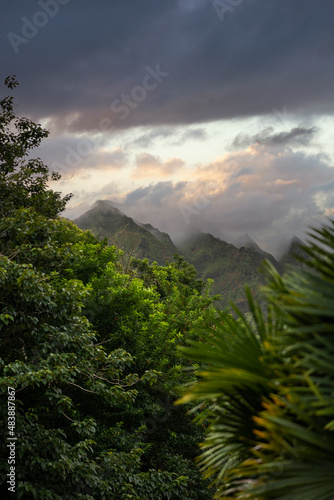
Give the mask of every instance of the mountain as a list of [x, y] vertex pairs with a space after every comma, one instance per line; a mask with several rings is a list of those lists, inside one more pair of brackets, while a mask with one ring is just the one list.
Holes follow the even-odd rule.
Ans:
[[238, 238], [234, 243], [237, 248], [245, 247], [246, 248], [261, 255], [262, 259], [268, 259], [280, 273], [283, 270], [279, 262], [269, 253], [265, 251], [247, 234]]
[[144, 224], [137, 221], [135, 221], [136, 224], [145, 229], [150, 233], [159, 241], [164, 244], [168, 247], [172, 248], [172, 247], [177, 250], [169, 235], [167, 233], [159, 231], [156, 227], [155, 229], [151, 224]]
[[137, 223], [114, 206], [110, 201], [104, 200], [99, 200], [94, 204], [93, 208], [73, 221], [80, 229], [85, 230], [89, 229], [99, 239], [106, 238], [110, 244], [114, 245], [135, 257], [140, 259], [147, 258], [151, 261], [155, 261], [162, 266], [166, 260], [171, 260], [174, 254], [179, 252], [168, 235], [159, 231], [148, 224]]
[[176, 247], [168, 234], [160, 231], [149, 224], [144, 224], [129, 217], [113, 205], [110, 201], [102, 200], [96, 202], [93, 208], [78, 218], [74, 222], [82, 230], [90, 229], [97, 238], [107, 238], [108, 243], [116, 246], [132, 256], [142, 259], [147, 258], [163, 266], [167, 260], [172, 260], [174, 254], [183, 255], [187, 261], [194, 265], [200, 278], [214, 280], [213, 293], [222, 295], [221, 306], [226, 306], [230, 300], [236, 303], [239, 308], [246, 313], [248, 309], [244, 291], [245, 283], [251, 288], [252, 292], [256, 295], [260, 286], [266, 282], [259, 269], [264, 259], [268, 259], [276, 268], [281, 273], [289, 268], [302, 265], [294, 259], [293, 254], [304, 253], [299, 246], [304, 243], [294, 237], [286, 254], [278, 261], [270, 254], [264, 251], [247, 235], [239, 238], [235, 245], [226, 242], [210, 234], [198, 232], [187, 238]]
[[264, 284], [265, 280], [259, 269], [264, 258], [268, 257], [278, 270], [280, 270], [280, 266], [272, 255], [268, 254], [260, 249], [255, 243], [256, 249], [250, 247], [242, 246], [239, 249], [234, 245], [221, 240], [210, 234], [199, 233], [186, 240], [179, 246], [186, 259], [195, 266], [201, 278], [214, 280], [213, 292], [218, 293], [222, 295], [222, 305], [225, 306], [231, 299], [243, 311], [247, 310], [247, 305], [244, 292], [244, 287], [246, 283], [256, 295], [259, 286]]
[[307, 253], [303, 250], [302, 246], [305, 245], [304, 242], [294, 235], [290, 242], [287, 252], [283, 254], [279, 261], [283, 271], [286, 272], [292, 269], [290, 268], [297, 269], [295, 268], [303, 269], [305, 265], [297, 259], [300, 257], [308, 259]]

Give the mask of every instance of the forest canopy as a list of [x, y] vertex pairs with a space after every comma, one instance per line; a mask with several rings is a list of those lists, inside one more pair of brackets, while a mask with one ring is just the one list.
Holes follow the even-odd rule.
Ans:
[[[25, 118], [17, 118], [14, 113], [14, 100], [12, 96], [1, 99], [0, 134], [0, 186], [1, 198], [0, 245], [1, 413], [2, 435], [7, 433], [7, 387], [15, 388], [16, 492], [18, 498], [59, 499], [127, 498], [138, 499], [181, 498], [204, 499], [211, 497], [194, 463], [198, 443], [204, 431], [193, 424], [187, 410], [173, 405], [179, 394], [177, 387], [187, 379], [175, 347], [192, 336], [192, 324], [203, 324], [203, 311], [211, 306], [213, 299], [209, 297], [208, 285], [198, 279], [194, 268], [179, 257], [162, 267], [142, 260], [128, 265], [119, 250], [98, 240], [88, 231], [83, 232], [60, 215], [70, 197], [49, 189], [48, 182], [60, 179], [60, 174], [50, 172], [40, 159], [31, 159], [31, 153], [48, 134], [41, 126]], [[5, 499], [8, 487], [8, 448], [4, 439], [1, 444], [1, 486]], [[17, 84], [14, 77], [6, 78], [6, 87], [13, 90]]]

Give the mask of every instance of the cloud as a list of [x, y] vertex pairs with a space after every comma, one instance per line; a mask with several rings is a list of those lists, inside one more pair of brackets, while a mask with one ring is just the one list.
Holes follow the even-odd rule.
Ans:
[[136, 154], [136, 168], [131, 176], [135, 178], [156, 177], [169, 177], [176, 173], [180, 171], [184, 165], [184, 161], [178, 158], [170, 158], [163, 162], [160, 158], [147, 153]]
[[[24, 28], [23, 16], [31, 22], [40, 5], [20, 0], [3, 4], [0, 35], [4, 49], [0, 55], [1, 65], [8, 74], [17, 74], [21, 85], [15, 92], [21, 101], [21, 111], [38, 120], [49, 117], [51, 130], [78, 132], [90, 131], [98, 128], [101, 119], [110, 119], [117, 130], [139, 126], [157, 126], [193, 124], [231, 118], [264, 115], [285, 107], [296, 114], [333, 112], [334, 43], [331, 37], [334, 3], [326, 1], [298, 0], [292, 2], [252, 0], [243, 2], [221, 22], [210, 1], [189, 2], [174, 0], [163, 2], [129, 0], [125, 3], [103, 1], [97, 10], [88, 0], [81, 0], [79, 16], [77, 3], [73, 1], [61, 6], [57, 15], [49, 19], [47, 24], [19, 46], [19, 51], [16, 55], [7, 34], [11, 32], [22, 36]], [[170, 74], [154, 88], [154, 79], [149, 80], [151, 89], [141, 96], [137, 86], [142, 86], [148, 67]], [[113, 103], [134, 92], [139, 98], [126, 115], [112, 109]]]
[[184, 131], [184, 132], [180, 137], [179, 139], [175, 141], [175, 145], [180, 145], [184, 144], [188, 141], [204, 141], [208, 137], [207, 133], [204, 128], [189, 128]]
[[204, 128], [187, 128], [182, 132], [179, 127], [155, 127], [151, 128], [145, 129], [144, 133], [140, 134], [137, 138], [129, 142], [129, 146], [134, 147], [138, 147], [147, 148], [153, 145], [157, 140], [161, 139], [170, 140], [170, 143], [174, 145], [184, 145], [188, 141], [204, 141], [207, 137], [207, 133]]
[[[325, 156], [293, 152], [293, 146], [307, 146], [317, 133], [305, 118], [333, 114], [334, 43], [331, 35], [334, 1], [295, 0], [291, 2], [254, 0], [241, 2], [221, 21], [210, 0], [169, 0], [165, 2], [151, 0], [101, 1], [98, 9], [88, 0], [74, 1], [59, 5], [59, 12], [27, 37], [26, 19], [33, 23], [42, 3], [17, 0], [2, 5], [0, 34], [1, 42], [0, 62], [5, 74], [16, 74], [21, 85], [13, 91], [19, 102], [18, 113], [46, 123], [54, 138], [38, 153], [46, 163], [70, 178], [74, 170], [91, 177], [90, 193], [85, 192], [80, 176], [67, 184], [78, 184], [79, 200], [115, 197], [139, 219], [139, 213], [153, 223], [178, 235], [193, 224], [217, 234], [221, 231], [248, 232], [274, 242], [289, 232], [302, 232], [306, 226], [333, 209], [329, 186], [333, 179], [333, 170]], [[282, 116], [276, 110], [289, 109], [289, 119], [301, 125], [278, 132], [271, 128], [236, 137], [232, 146], [248, 151], [237, 151], [193, 169], [185, 168], [182, 161], [152, 147], [178, 146], [189, 142], [189, 148], [180, 152], [180, 157], [196, 157], [195, 141], [209, 141], [205, 124], [226, 120], [223, 125], [241, 123], [240, 118], [256, 117], [253, 122]], [[26, 37], [15, 53], [8, 33]], [[128, 174], [131, 148], [137, 154], [134, 172]], [[134, 140], [124, 144], [122, 133], [126, 128]], [[103, 187], [97, 174], [93, 179], [93, 169], [103, 173]], [[183, 182], [170, 182], [171, 176]], [[8, 90], [0, 87], [1, 94]]]
[[51, 171], [55, 171], [66, 175], [74, 172], [78, 173], [87, 170], [117, 170], [126, 166], [129, 160], [129, 155], [125, 150], [120, 147], [114, 147], [109, 145], [105, 138], [96, 136], [91, 137], [85, 136], [72, 136], [58, 137], [44, 141], [39, 148], [31, 152], [31, 157], [40, 157], [44, 163], [48, 165]]
[[334, 185], [334, 168], [327, 164], [326, 157], [285, 150], [274, 153], [259, 146], [248, 151], [226, 155], [222, 158], [197, 168], [187, 180], [178, 183], [161, 182], [131, 191], [119, 199], [123, 211], [139, 220], [150, 223], [178, 238], [195, 227], [203, 231], [224, 237], [229, 234], [231, 238], [247, 232], [267, 250], [274, 251], [293, 235], [304, 237], [309, 225], [318, 225], [325, 215], [332, 213], [333, 203], [330, 186]]
[[131, 146], [138, 147], [146, 148], [150, 146], [158, 139], [165, 139], [169, 138], [175, 134], [175, 130], [169, 127], [157, 127], [159, 128], [150, 129], [146, 132], [141, 135], [131, 142]]
[[287, 132], [273, 133], [273, 128], [269, 127], [256, 134], [251, 136], [246, 134], [239, 134], [234, 140], [231, 147], [234, 149], [243, 149], [255, 143], [258, 144], [268, 146], [297, 145], [301, 145], [305, 146], [308, 145], [315, 135], [316, 131], [316, 127], [303, 127], [299, 126], [294, 128]]
[[122, 149], [123, 148], [118, 147], [118, 148], [109, 149], [107, 148], [101, 149], [98, 154], [94, 158], [94, 165], [92, 161], [90, 162], [91, 168], [106, 169], [121, 169], [128, 164], [129, 156], [127, 152]]

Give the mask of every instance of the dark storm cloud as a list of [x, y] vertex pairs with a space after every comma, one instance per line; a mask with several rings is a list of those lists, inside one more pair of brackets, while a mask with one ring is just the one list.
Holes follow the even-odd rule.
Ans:
[[237, 149], [242, 149], [254, 144], [259, 144], [267, 146], [279, 146], [291, 144], [292, 145], [308, 145], [316, 133], [316, 127], [311, 127], [307, 128], [303, 127], [296, 127], [287, 132], [273, 133], [273, 128], [270, 127], [252, 136], [245, 134], [239, 134], [234, 140], [231, 147]]
[[[211, 0], [199, 0], [195, 2], [176, 0], [161, 1], [153, 0], [103, 0], [94, 3], [88, 0], [40, 0], [36, 2], [16, 1], [2, 4], [0, 33], [1, 51], [1, 65], [3, 77], [15, 73], [22, 84], [16, 92], [21, 100], [21, 109], [35, 118], [51, 116], [58, 130], [84, 131], [99, 128], [101, 119], [109, 118], [117, 129], [141, 125], [153, 125], [197, 123], [225, 118], [266, 114], [285, 106], [295, 113], [306, 111], [318, 113], [333, 111], [334, 46], [333, 29], [334, 3], [327, 0], [303, 0], [283, 1], [245, 0], [231, 10], [221, 22]], [[35, 15], [46, 10], [45, 4], [53, 4], [56, 14]]]

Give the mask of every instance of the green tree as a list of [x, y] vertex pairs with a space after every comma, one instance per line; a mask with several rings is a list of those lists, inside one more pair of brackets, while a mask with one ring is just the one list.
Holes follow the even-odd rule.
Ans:
[[[168, 470], [188, 478], [188, 490], [186, 498], [210, 498], [205, 485], [200, 479], [193, 462], [197, 452], [196, 442], [203, 432], [192, 424], [187, 410], [173, 407], [173, 403], [179, 395], [179, 385], [188, 378], [182, 369], [182, 362], [176, 352], [176, 345], [192, 335], [190, 325], [195, 323], [203, 325], [203, 312], [212, 305], [213, 298], [209, 296], [209, 289], [203, 296], [198, 292], [204, 288], [204, 283], [196, 278], [192, 266], [177, 260], [160, 267], [154, 263], [149, 265], [147, 261], [135, 261], [134, 266], [138, 273], [132, 272], [131, 276], [123, 273], [119, 265], [121, 261], [110, 262], [106, 267], [105, 272], [98, 276], [94, 276], [90, 282], [91, 292], [86, 303], [85, 314], [95, 326], [101, 341], [109, 350], [121, 345], [134, 357], [134, 368], [139, 377], [147, 377], [147, 385], [142, 387], [130, 408], [118, 407], [117, 412], [117, 419], [123, 422], [123, 429], [132, 431], [140, 427], [145, 428], [144, 436], [149, 447], [143, 456], [143, 471], [152, 466], [157, 470]], [[188, 272], [192, 271], [192, 283], [183, 283]], [[146, 374], [149, 369], [152, 376]]]
[[334, 406], [333, 402], [334, 372], [333, 362], [334, 346], [334, 223], [313, 232], [313, 241], [304, 249], [310, 259], [304, 259], [304, 270], [281, 277], [269, 263], [264, 266], [269, 280], [265, 291], [268, 301], [268, 312], [264, 313], [248, 291], [248, 302], [253, 315], [250, 322], [236, 309], [239, 319], [227, 316], [223, 322], [217, 321], [207, 336], [206, 344], [193, 342], [192, 347], [181, 348], [184, 353], [208, 366], [200, 374], [201, 378], [183, 397], [180, 402], [199, 401], [206, 405], [198, 419], [207, 419], [209, 426], [199, 462], [205, 475], [212, 477], [216, 493], [214, 498], [302, 500], [329, 500], [333, 498], [334, 482], [332, 473], [334, 458]]
[[[178, 394], [175, 386], [185, 379], [174, 346], [190, 334], [189, 319], [200, 318], [204, 309], [210, 307], [212, 300], [200, 294], [202, 287], [191, 267], [179, 260], [164, 267], [152, 266], [162, 292], [138, 270], [128, 275], [123, 272], [120, 251], [96, 240], [90, 232], [83, 232], [71, 223], [58, 216], [67, 200], [48, 188], [48, 169], [38, 160], [24, 160], [47, 134], [30, 120], [14, 118], [12, 97], [1, 100], [1, 176], [0, 189], [2, 216], [0, 223], [0, 350], [1, 433], [7, 436], [8, 386], [16, 390], [16, 461], [17, 497], [23, 499], [93, 499], [207, 499], [209, 494], [192, 461], [196, 453], [196, 442], [202, 438], [201, 430], [193, 426], [185, 408], [175, 408], [172, 404]], [[7, 495], [8, 449], [4, 439], [0, 445], [0, 487], [3, 499]], [[6, 79], [7, 87], [16, 87], [15, 79]]]
[[[20, 444], [17, 450], [18, 498], [62, 498], [66, 491], [67, 498], [151, 498], [198, 498], [198, 493], [188, 493], [189, 486], [202, 488], [204, 499], [205, 490], [191, 462], [195, 452], [196, 433], [192, 436], [186, 411], [173, 410], [171, 394], [163, 389], [168, 376], [157, 370], [161, 367], [159, 355], [165, 341], [169, 350], [166, 322], [162, 321], [163, 339], [159, 334], [160, 322], [163, 318], [159, 297], [139, 279], [131, 279], [117, 270], [118, 250], [95, 240], [90, 233], [83, 233], [71, 223], [61, 219], [49, 220], [30, 208], [18, 210], [2, 220], [0, 301], [1, 307], [1, 374], [0, 385], [3, 395], [1, 411], [5, 423], [7, 386], [16, 388], [16, 434]], [[118, 329], [112, 323], [99, 333], [101, 317], [114, 318], [115, 310], [119, 317]], [[1, 475], [4, 490], [7, 469], [5, 442], [1, 447], [2, 465]], [[145, 362], [142, 350], [148, 352], [145, 343], [149, 338], [152, 351], [159, 345], [159, 352]], [[95, 329], [81, 312], [83, 306], [92, 308], [90, 312]], [[141, 335], [141, 343], [128, 341], [136, 334]], [[97, 288], [100, 304], [93, 302]], [[177, 455], [179, 440], [183, 445], [182, 452]], [[124, 346], [131, 349], [133, 356]]]
[[[38, 212], [48, 217], [55, 217], [61, 212], [72, 195], [66, 195], [63, 199], [59, 193], [47, 188], [48, 180], [59, 180], [61, 176], [57, 173], [52, 173], [50, 179], [48, 167], [39, 159], [29, 159], [28, 156], [32, 150], [39, 146], [43, 138], [50, 134], [39, 125], [24, 117], [17, 118], [14, 112], [14, 96], [7, 96], [0, 100], [0, 208], [2, 218], [9, 214], [19, 207], [33, 207]], [[14, 90], [18, 83], [14, 75], [5, 79], [5, 86], [9, 89]]]
[[[29, 492], [36, 498], [62, 498], [63, 484], [67, 486], [68, 498], [74, 498], [78, 483], [93, 485], [99, 491], [105, 468], [105, 460], [101, 458], [94, 435], [99, 428], [95, 422], [96, 416], [87, 410], [87, 406], [92, 404], [95, 398], [95, 405], [113, 404], [115, 400], [130, 401], [135, 397], [135, 389], [127, 389], [137, 377], [129, 376], [122, 382], [122, 371], [124, 366], [131, 363], [132, 357], [124, 351], [120, 350], [109, 353], [94, 343], [95, 337], [88, 322], [79, 312], [86, 290], [82, 283], [74, 280], [60, 281], [54, 276], [37, 272], [30, 264], [18, 264], [5, 257], [1, 257], [1, 285], [0, 302], [2, 306], [1, 320], [1, 375], [0, 388], [5, 399], [8, 387], [16, 388], [16, 434], [19, 445], [17, 450], [18, 498], [29, 498]], [[7, 405], [1, 404], [2, 422], [6, 422]], [[2, 460], [1, 475], [5, 482], [7, 462]], [[1, 454], [4, 459], [7, 451], [6, 443], [1, 446]]]

